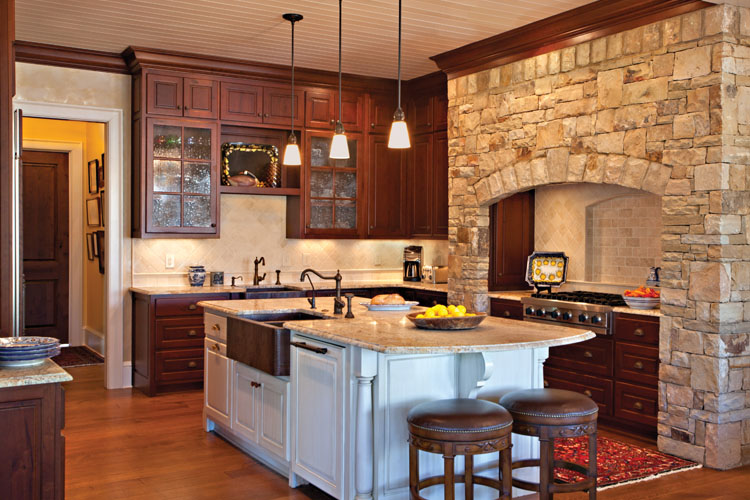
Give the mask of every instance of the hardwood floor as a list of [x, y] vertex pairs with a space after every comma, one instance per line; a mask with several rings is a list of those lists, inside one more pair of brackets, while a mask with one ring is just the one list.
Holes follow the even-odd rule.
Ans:
[[[103, 366], [69, 368], [75, 380], [66, 384], [66, 493], [68, 500], [94, 499], [191, 500], [209, 499], [296, 500], [327, 500], [332, 498], [311, 487], [289, 489], [286, 479], [260, 464], [214, 434], [205, 432], [201, 426], [202, 392], [194, 391], [148, 398], [136, 390], [130, 389], [107, 391], [103, 388]], [[735, 500], [750, 499], [750, 467], [723, 472], [703, 469], [670, 475], [651, 481], [618, 487], [601, 492], [598, 497], [603, 500], [681, 500], [690, 499]], [[584, 500], [587, 494], [555, 495], [557, 500]], [[615, 438], [625, 440], [633, 438], [609, 433]], [[641, 441], [637, 444], [653, 447], [653, 443]]]

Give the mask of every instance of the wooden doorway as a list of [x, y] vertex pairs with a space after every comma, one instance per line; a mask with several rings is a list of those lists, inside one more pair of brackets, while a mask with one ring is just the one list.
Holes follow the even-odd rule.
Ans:
[[61, 343], [68, 343], [69, 339], [69, 167], [68, 153], [30, 151], [25, 149], [23, 156], [21, 199], [22, 215], [22, 245], [24, 290], [23, 311], [23, 334], [53, 337], [60, 339]]

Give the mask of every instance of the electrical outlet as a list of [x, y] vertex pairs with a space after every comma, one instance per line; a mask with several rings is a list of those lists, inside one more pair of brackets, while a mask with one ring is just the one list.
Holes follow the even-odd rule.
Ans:
[[308, 253], [303, 253], [302, 258], [302, 262], [303, 266], [309, 266], [310, 256], [310, 254]]
[[169, 269], [173, 269], [175, 266], [174, 254], [166, 254], [165, 261], [165, 268]]

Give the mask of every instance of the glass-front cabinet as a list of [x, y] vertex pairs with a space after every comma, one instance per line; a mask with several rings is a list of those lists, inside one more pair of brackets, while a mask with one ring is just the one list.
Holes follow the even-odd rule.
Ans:
[[217, 152], [217, 129], [215, 125], [197, 121], [158, 119], [148, 119], [145, 189], [146, 232], [166, 236], [172, 234], [181, 235], [202, 235], [209, 236], [218, 234], [218, 190], [219, 176]]
[[362, 160], [364, 156], [362, 134], [347, 133], [350, 157], [346, 160], [333, 160], [329, 158], [331, 142], [333, 134], [326, 132], [307, 132], [306, 136], [305, 187], [306, 195], [305, 224], [305, 234], [329, 237], [358, 237], [364, 215], [363, 196]]

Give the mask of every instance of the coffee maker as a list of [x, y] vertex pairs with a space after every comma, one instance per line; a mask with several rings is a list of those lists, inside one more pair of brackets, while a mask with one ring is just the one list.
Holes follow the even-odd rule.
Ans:
[[423, 247], [419, 246], [407, 246], [404, 250], [403, 275], [403, 281], [409, 281], [416, 282], [421, 281], [422, 277]]

